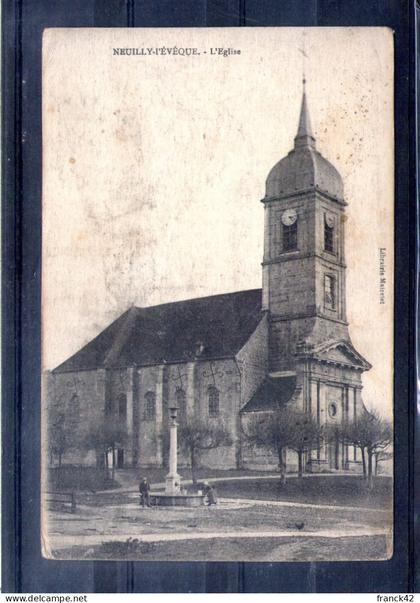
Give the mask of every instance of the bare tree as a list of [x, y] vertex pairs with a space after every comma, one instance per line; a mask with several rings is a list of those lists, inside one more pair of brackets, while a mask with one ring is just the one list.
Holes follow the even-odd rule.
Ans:
[[310, 413], [294, 411], [294, 421], [291, 441], [289, 447], [297, 453], [298, 457], [298, 476], [302, 477], [304, 470], [304, 465], [303, 461], [305, 453], [309, 452], [317, 447], [322, 436], [322, 430]]
[[245, 438], [250, 445], [267, 448], [277, 457], [281, 483], [286, 484], [287, 462], [287, 450], [295, 440], [296, 413], [286, 406], [284, 406], [273, 411], [255, 414], [249, 421], [247, 425], [243, 430]]
[[65, 413], [61, 411], [55, 406], [49, 408], [48, 420], [48, 431], [47, 436], [48, 448], [50, 459], [50, 464], [54, 464], [54, 459], [56, 458], [58, 462], [58, 467], [61, 468], [63, 456], [70, 446], [69, 443], [69, 439], [66, 433], [65, 424]]
[[104, 458], [106, 470], [109, 478], [109, 468], [108, 453], [112, 452], [112, 468], [111, 479], [114, 480], [115, 476], [115, 466], [116, 462], [115, 455], [116, 448], [123, 447], [127, 437], [126, 429], [117, 421], [110, 418], [104, 418], [103, 420], [92, 422], [88, 427], [85, 433], [82, 445], [89, 450], [95, 450], [97, 457]]
[[358, 416], [355, 420], [348, 422], [336, 427], [335, 430], [340, 440], [346, 444], [352, 445], [360, 449], [362, 458], [363, 476], [367, 479], [366, 447], [365, 421], [364, 412], [363, 415]]
[[392, 441], [392, 429], [390, 423], [382, 418], [375, 410], [369, 411], [365, 409], [355, 420], [342, 426], [342, 436], [344, 441], [348, 443], [356, 446], [361, 450], [363, 466], [363, 472], [370, 489], [373, 485], [373, 459], [383, 454], [389, 447]]
[[189, 457], [191, 468], [193, 485], [197, 485], [197, 467], [198, 469], [201, 454], [205, 451], [215, 449], [222, 446], [228, 446], [232, 445], [232, 439], [228, 430], [220, 423], [213, 425], [196, 418], [185, 423], [181, 423], [178, 428], [178, 438], [179, 448], [185, 452]]
[[375, 460], [375, 476], [377, 476], [379, 472], [379, 467], [381, 462], [387, 460], [392, 459], [392, 453], [385, 450], [379, 450], [374, 454]]

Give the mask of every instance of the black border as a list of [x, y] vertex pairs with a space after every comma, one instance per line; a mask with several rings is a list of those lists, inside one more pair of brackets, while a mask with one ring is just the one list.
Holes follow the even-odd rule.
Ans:
[[[3, 3], [2, 106], [2, 167], [3, 273], [2, 278], [3, 460], [2, 483], [3, 591], [8, 592], [358, 592], [411, 592], [414, 588], [413, 486], [415, 395], [414, 363], [416, 194], [414, 129], [415, 125], [414, 87], [414, 2], [406, 0], [182, 0], [7, 0]], [[395, 495], [395, 545], [393, 558], [388, 562], [292, 563], [69, 562], [44, 560], [40, 554], [39, 538], [40, 350], [41, 165], [41, 50], [42, 30], [47, 27], [72, 27], [245, 26], [387, 26], [395, 31], [396, 229], [395, 344], [395, 450], [396, 454]]]

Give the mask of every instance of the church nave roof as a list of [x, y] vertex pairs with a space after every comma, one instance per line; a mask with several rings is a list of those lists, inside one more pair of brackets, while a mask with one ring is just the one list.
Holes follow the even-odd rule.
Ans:
[[123, 314], [83, 348], [55, 369], [55, 373], [90, 369], [149, 365], [192, 360], [195, 358], [206, 359], [234, 356], [242, 347], [253, 333], [262, 316], [261, 303], [262, 294], [261, 289], [249, 290], [181, 301], [143, 308], [133, 307]]

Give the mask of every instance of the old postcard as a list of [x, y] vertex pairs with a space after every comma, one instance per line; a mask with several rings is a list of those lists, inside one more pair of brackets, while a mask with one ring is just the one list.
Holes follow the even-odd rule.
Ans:
[[204, 28], [200, 29], [51, 29], [45, 31], [43, 50], [43, 262], [42, 285], [43, 430], [42, 531], [43, 555], [57, 559], [290, 561], [390, 559], [392, 550], [394, 132], [393, 127], [393, 35], [384, 28]]

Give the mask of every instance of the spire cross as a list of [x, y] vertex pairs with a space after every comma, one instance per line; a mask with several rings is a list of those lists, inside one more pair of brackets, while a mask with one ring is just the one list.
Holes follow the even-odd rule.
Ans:
[[302, 34], [302, 46], [298, 48], [298, 49], [302, 56], [302, 74], [303, 92], [305, 92], [306, 76], [306, 63], [305, 59], [307, 59], [307, 56], [305, 48], [305, 31], [303, 31]]

